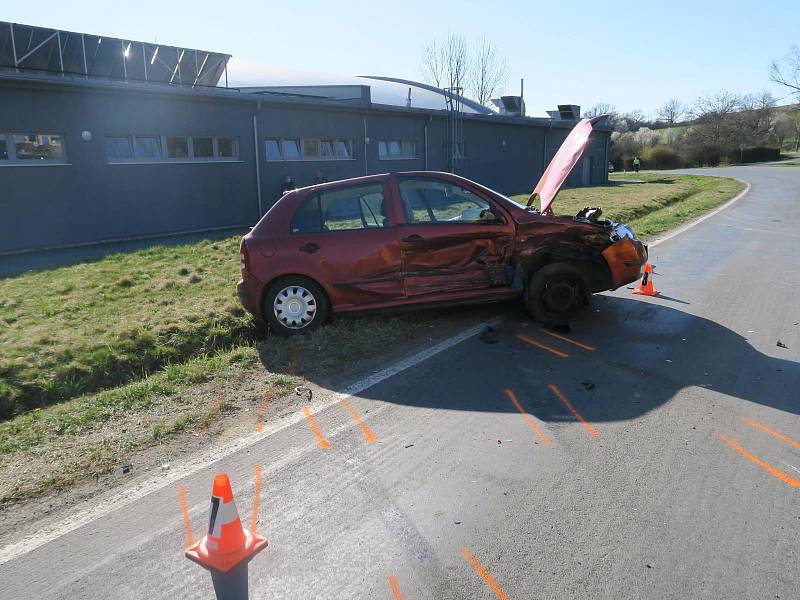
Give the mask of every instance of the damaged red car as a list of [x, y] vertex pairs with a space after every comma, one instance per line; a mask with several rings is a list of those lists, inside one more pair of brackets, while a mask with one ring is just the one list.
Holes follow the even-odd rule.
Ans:
[[[640, 278], [648, 252], [629, 227], [600, 218], [601, 210], [588, 207], [575, 216], [553, 216], [551, 202], [584, 151], [595, 120], [584, 120], [574, 128], [546, 170], [526, 207], [482, 185], [453, 174], [437, 172], [405, 172], [362, 177], [303, 188], [285, 194], [241, 241], [241, 277], [238, 293], [247, 310], [278, 334], [289, 335], [311, 330], [325, 323], [334, 314], [417, 306], [494, 301], [521, 296], [531, 316], [544, 323], [561, 324], [573, 319], [592, 293], [617, 288]], [[541, 197], [541, 211], [532, 206], [534, 197]]]

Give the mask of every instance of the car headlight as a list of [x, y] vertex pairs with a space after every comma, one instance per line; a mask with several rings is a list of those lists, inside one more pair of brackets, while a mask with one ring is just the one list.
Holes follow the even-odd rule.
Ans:
[[638, 240], [633, 230], [628, 226], [623, 224], [619, 224], [613, 229], [611, 233], [610, 238], [612, 242], [616, 242], [626, 237], [632, 240]]

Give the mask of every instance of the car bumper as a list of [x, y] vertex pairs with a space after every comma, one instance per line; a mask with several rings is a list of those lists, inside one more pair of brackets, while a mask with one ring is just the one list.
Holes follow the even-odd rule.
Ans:
[[625, 237], [605, 248], [602, 253], [610, 269], [612, 290], [637, 280], [642, 277], [648, 258], [648, 247], [638, 240]]
[[263, 324], [263, 317], [260, 304], [262, 292], [262, 284], [257, 280], [248, 277], [240, 280], [237, 284], [237, 293], [242, 304], [246, 310], [252, 314], [256, 321]]

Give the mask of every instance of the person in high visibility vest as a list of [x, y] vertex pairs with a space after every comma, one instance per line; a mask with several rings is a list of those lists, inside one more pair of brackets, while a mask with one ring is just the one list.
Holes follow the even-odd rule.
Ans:
[[640, 165], [640, 160], [638, 156], [633, 159], [633, 168], [636, 173], [640, 172], [639, 171]]

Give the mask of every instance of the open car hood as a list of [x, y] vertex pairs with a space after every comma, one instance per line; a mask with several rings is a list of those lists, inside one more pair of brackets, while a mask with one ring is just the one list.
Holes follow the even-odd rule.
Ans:
[[582, 119], [570, 132], [549, 164], [528, 200], [527, 207], [531, 206], [537, 196], [541, 198], [541, 213], [552, 214], [551, 204], [565, 181], [585, 151], [592, 132], [594, 124], [607, 118], [607, 114], [589, 119]]

